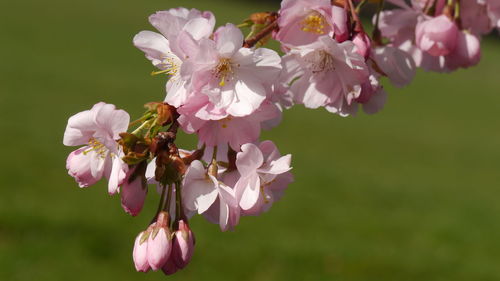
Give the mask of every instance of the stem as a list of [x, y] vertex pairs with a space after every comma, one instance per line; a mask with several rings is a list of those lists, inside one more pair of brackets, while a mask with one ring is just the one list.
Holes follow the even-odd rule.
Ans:
[[165, 197], [166, 186], [163, 186], [162, 184], [162, 191], [160, 199], [157, 210], [154, 217], [153, 218], [150, 223], [150, 224], [154, 223], [157, 219], [158, 216], [162, 209]]
[[142, 122], [150, 118], [152, 114], [149, 112], [140, 118], [136, 120], [131, 122], [128, 127], [130, 128], [131, 127], [136, 125], [137, 123]]
[[163, 211], [167, 212], [168, 213], [170, 209], [171, 200], [172, 194], [172, 184], [171, 184], [168, 186], [167, 197], [166, 203], [163, 209]]
[[176, 221], [181, 220], [181, 219], [186, 221], [182, 204], [181, 186], [182, 186], [181, 182], [177, 182], [175, 183], [176, 191]]
[[359, 14], [361, 10], [361, 8], [369, 1], [367, 0], [363, 0], [356, 6], [355, 11], [358, 15]]
[[353, 3], [352, 0], [347, 0], [348, 6], [351, 13], [351, 15], [355, 23], [355, 26], [354, 31], [357, 32], [364, 32], [363, 27], [355, 8]]
[[254, 36], [248, 39], [243, 43], [243, 47], [250, 48], [254, 46], [261, 40], [278, 28], [277, 17], [271, 23]]
[[379, 28], [380, 14], [382, 12], [384, 5], [385, 0], [381, 0], [378, 5], [377, 9], [375, 22], [373, 31], [372, 35], [373, 41], [377, 44], [382, 45], [382, 42], [381, 33]]
[[138, 135], [140, 131], [144, 129], [146, 126], [150, 125], [150, 124], [152, 120], [149, 120], [140, 125], [137, 129], [132, 132], [132, 134], [137, 135]]
[[216, 161], [217, 156], [218, 148], [216, 145], [213, 149], [212, 158], [213, 161]]

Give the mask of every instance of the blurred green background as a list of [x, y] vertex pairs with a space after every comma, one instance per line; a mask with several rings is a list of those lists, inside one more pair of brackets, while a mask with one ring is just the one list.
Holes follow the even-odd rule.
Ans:
[[[450, 75], [419, 72], [413, 84], [405, 89], [387, 88], [390, 96], [385, 110], [375, 116], [339, 117], [322, 110], [306, 110], [299, 106], [285, 113], [283, 124], [262, 137], [276, 142], [283, 154], [292, 153], [296, 180], [270, 212], [258, 217], [244, 218], [234, 232], [220, 233], [219, 228], [198, 216], [191, 223], [197, 237], [195, 256], [189, 267], [169, 278], [159, 273], [135, 273], [131, 257], [133, 241], [137, 233], [146, 227], [159, 195], [150, 192], [145, 210], [135, 219], [122, 212], [118, 197], [108, 197], [104, 183], [80, 190], [65, 169], [65, 158], [72, 148], [62, 146], [62, 137], [68, 117], [101, 101], [112, 103], [138, 117], [145, 102], [163, 99], [164, 79], [148, 75], [153, 68], [140, 51], [131, 46], [132, 37], [142, 29], [152, 30], [146, 19], [153, 11], [182, 6], [213, 10], [220, 24], [240, 21], [253, 12], [276, 9], [280, 3], [261, 1], [60, 1], [2, 1], [0, 59], [0, 121], [2, 161], [0, 165], [0, 280], [280, 280], [344, 280], [375, 281], [500, 280], [500, 125], [500, 39], [488, 38], [483, 41], [483, 59], [478, 67]], [[187, 137], [180, 140], [188, 148], [193, 147], [194, 139]]]

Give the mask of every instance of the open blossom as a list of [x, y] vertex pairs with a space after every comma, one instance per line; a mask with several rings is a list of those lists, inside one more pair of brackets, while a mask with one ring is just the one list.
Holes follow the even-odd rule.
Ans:
[[195, 92], [195, 99], [202, 103], [205, 101], [203, 97], [207, 97], [209, 102], [200, 109], [207, 112], [207, 116], [197, 115], [197, 117], [205, 119], [220, 119], [230, 115], [237, 117], [246, 116], [257, 110], [266, 97], [266, 89], [264, 85], [269, 84], [277, 78], [281, 70], [281, 60], [279, 55], [274, 51], [264, 48], [252, 49], [243, 47], [243, 33], [231, 23], [217, 29], [212, 39], [200, 39], [200, 48], [196, 56], [185, 61], [181, 70], [184, 79], [189, 79], [191, 90]]
[[184, 8], [179, 8], [158, 12], [150, 16], [149, 21], [161, 34], [149, 31], [142, 31], [135, 36], [133, 40], [135, 46], [144, 52], [147, 58], [152, 62], [154, 66], [161, 70], [155, 73], [164, 73], [171, 76], [166, 85], [167, 94], [165, 101], [174, 106], [178, 107], [184, 104], [189, 95], [186, 82], [180, 75], [180, 69], [184, 60], [195, 55], [198, 50], [198, 41], [203, 38], [207, 38], [212, 34], [215, 23], [215, 18], [211, 12], [201, 12], [195, 9], [188, 10]]
[[291, 77], [299, 77], [291, 86], [290, 91], [293, 93], [295, 102], [304, 104], [308, 108], [326, 107], [329, 111], [343, 115], [349, 115], [348, 107], [361, 94], [361, 86], [368, 78], [368, 68], [363, 57], [356, 52], [355, 45], [350, 41], [346, 41], [342, 43], [338, 43], [328, 36], [322, 36], [315, 42], [309, 45], [298, 47], [285, 56], [284, 60], [291, 61], [287, 66], [286, 70], [292, 73]]
[[351, 114], [355, 114], [360, 104], [364, 112], [368, 114], [374, 114], [380, 111], [384, 106], [387, 98], [387, 94], [383, 88], [379, 80], [380, 75], [378, 75], [375, 71], [371, 70], [371, 73], [368, 80], [363, 83], [361, 87], [361, 92], [360, 94], [351, 105]]
[[256, 141], [260, 135], [262, 123], [271, 120], [275, 119], [280, 117], [281, 113], [280, 109], [274, 104], [268, 101], [264, 101], [258, 109], [253, 114], [242, 117], [238, 117], [228, 116], [219, 120], [205, 120], [189, 115], [181, 115], [179, 122], [186, 133], [197, 133], [200, 144], [205, 144], [210, 147], [229, 145], [234, 150], [238, 151], [243, 144]]
[[349, 32], [347, 15], [345, 9], [331, 4], [331, 0], [283, 0], [281, 4], [280, 15], [278, 20], [279, 30], [275, 35], [275, 39], [288, 46], [298, 46], [305, 45], [315, 42], [321, 35], [335, 36], [336, 40], [340, 42], [344, 41], [348, 38]]
[[391, 83], [398, 87], [402, 87], [408, 85], [413, 79], [416, 73], [416, 66], [414, 61], [410, 54], [400, 49], [390, 46], [383, 46], [381, 47], [377, 47], [372, 50], [371, 55], [377, 66], [389, 79]]
[[101, 102], [92, 107], [92, 109], [78, 113], [69, 119], [64, 136], [63, 144], [67, 146], [73, 146], [86, 145], [68, 155], [67, 164], [67, 168], [70, 175], [73, 176], [81, 187], [86, 187], [95, 183], [103, 177], [109, 178], [108, 191], [110, 194], [114, 194], [125, 178], [129, 167], [121, 160], [120, 156], [122, 153], [116, 141], [119, 137], [119, 134], [126, 131], [131, 117], [125, 111], [116, 109], [114, 105]]
[[219, 224], [222, 231], [225, 231], [234, 227], [239, 222], [239, 210], [233, 189], [217, 179], [214, 175], [208, 174], [206, 169], [200, 161], [196, 160], [191, 163], [186, 173], [184, 181], [183, 196], [183, 204], [186, 209], [197, 212], [204, 215], [210, 221]]
[[[470, 30], [459, 30], [457, 24], [450, 19], [440, 11], [436, 17], [430, 17], [422, 12], [423, 7], [419, 1], [413, 1], [413, 6], [409, 6], [403, 1], [396, 1], [401, 8], [382, 12], [380, 18], [380, 28], [382, 35], [391, 41], [390, 45], [399, 48], [412, 56], [416, 65], [428, 71], [447, 72], [472, 66], [478, 63], [480, 56], [479, 39], [475, 33], [483, 33], [492, 28], [487, 16], [485, 2], [473, 2], [477, 0], [461, 1], [461, 5], [468, 8], [462, 19], [462, 28]], [[478, 7], [482, 7], [482, 13]]]
[[257, 215], [270, 208], [273, 202], [281, 197], [282, 192], [293, 179], [288, 171], [290, 170], [291, 155], [281, 156], [275, 145], [270, 141], [264, 141], [259, 146], [250, 143], [242, 146], [241, 151], [237, 154], [236, 163], [240, 178], [235, 185], [236, 194], [239, 201], [239, 205], [244, 215]]

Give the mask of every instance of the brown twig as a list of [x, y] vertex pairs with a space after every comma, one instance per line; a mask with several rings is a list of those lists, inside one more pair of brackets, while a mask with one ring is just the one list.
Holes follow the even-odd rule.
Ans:
[[278, 20], [277, 14], [274, 13], [274, 14], [270, 16], [275, 16], [275, 19], [267, 26], [254, 36], [253, 37], [248, 39], [243, 43], [243, 47], [250, 48], [254, 46], [261, 40], [267, 36], [272, 32], [278, 28], [277, 18]]

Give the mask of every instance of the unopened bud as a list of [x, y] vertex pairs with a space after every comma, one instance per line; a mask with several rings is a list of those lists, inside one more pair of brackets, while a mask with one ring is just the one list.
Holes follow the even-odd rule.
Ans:
[[143, 231], [136, 237], [133, 250], [133, 258], [136, 270], [140, 272], [146, 272], [150, 270], [150, 266], [148, 261], [147, 248], [148, 242], [143, 238], [149, 234], [147, 231]]
[[149, 264], [153, 270], [157, 270], [163, 267], [167, 261], [169, 259], [172, 247], [171, 240], [171, 235], [170, 231], [168, 227], [168, 213], [164, 212], [161, 212], [156, 223], [153, 227], [148, 239], [147, 256]]
[[181, 269], [185, 267], [190, 261], [194, 251], [194, 236], [187, 223], [180, 219], [179, 224], [179, 228], [174, 234], [172, 245], [172, 253], [171, 258], [177, 267]]
[[170, 258], [161, 269], [165, 275], [171, 275], [177, 272], [179, 269], [175, 264], [171, 258]]

